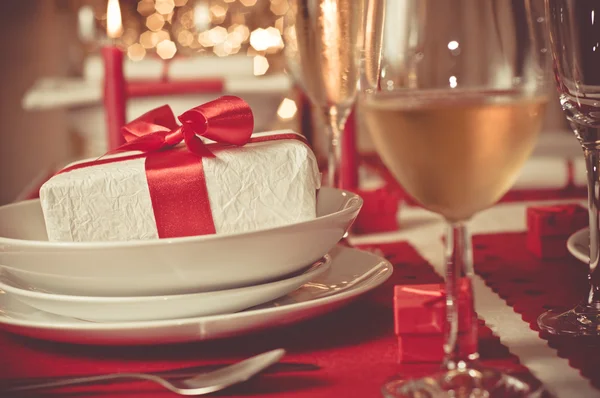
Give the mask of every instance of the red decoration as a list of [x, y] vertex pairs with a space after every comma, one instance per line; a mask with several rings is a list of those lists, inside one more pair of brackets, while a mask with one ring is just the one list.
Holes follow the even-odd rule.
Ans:
[[359, 234], [386, 232], [395, 231], [399, 229], [399, 224], [397, 215], [401, 200], [399, 196], [390, 191], [387, 186], [374, 190], [365, 190], [355, 189], [354, 191], [363, 198], [364, 202], [363, 206], [353, 226], [353, 232]]
[[[443, 350], [444, 338], [444, 334], [403, 334], [397, 336], [398, 348], [398, 354], [397, 359], [398, 363], [439, 363], [443, 360], [444, 354]], [[459, 337], [463, 348], [469, 352], [475, 352], [477, 345], [477, 338], [473, 333], [467, 332], [460, 332]]]
[[353, 109], [350, 113], [346, 122], [343, 133], [342, 146], [342, 154], [340, 176], [341, 188], [347, 190], [355, 191], [359, 184], [358, 169], [358, 151], [356, 143], [356, 129], [355, 110]]
[[[251, 138], [253, 127], [253, 117], [249, 105], [238, 97], [226, 96], [189, 110], [178, 117], [182, 125], [178, 125], [170, 107], [162, 106], [147, 113], [124, 126], [122, 130], [127, 143], [109, 153], [135, 150], [143, 153], [114, 158], [107, 158], [76, 164], [60, 171], [62, 173], [91, 166], [145, 157], [145, 169], [159, 238], [200, 235], [216, 233], [204, 176], [201, 157], [214, 157], [212, 150], [229, 146], [242, 146], [249, 143], [286, 139], [303, 139], [295, 134], [280, 134]], [[202, 136], [216, 142], [205, 145], [199, 136]], [[182, 141], [186, 142], [184, 147], [174, 147]]]
[[[446, 314], [444, 290], [444, 284], [427, 284], [423, 285], [396, 285], [394, 291], [394, 309], [395, 331], [398, 341], [398, 361], [402, 363], [413, 362], [440, 362], [443, 356], [443, 344], [444, 326]], [[471, 330], [471, 320], [475, 316], [473, 307], [471, 305], [471, 290], [469, 280], [464, 278], [461, 283], [459, 300], [460, 314], [459, 325], [460, 337], [466, 345], [466, 349], [474, 351], [477, 343], [474, 335]]]
[[206, 93], [220, 93], [224, 92], [225, 86], [224, 80], [219, 78], [208, 78], [206, 79], [169, 81], [139, 80], [133, 80], [127, 83], [127, 97], [132, 98], [153, 96], [180, 95]]
[[528, 234], [527, 236], [526, 243], [527, 249], [536, 256], [541, 259], [549, 260], [565, 258], [568, 254], [566, 243], [569, 236], [554, 236], [542, 237]]
[[565, 205], [529, 207], [526, 212], [527, 222], [527, 234], [526, 243], [528, 250], [541, 259], [556, 259], [563, 258], [569, 254], [566, 248], [566, 242], [569, 236], [578, 230], [588, 226], [588, 210], [579, 205], [573, 204], [567, 204]]
[[101, 53], [104, 63], [104, 102], [105, 116], [107, 131], [108, 146], [109, 150], [113, 150], [119, 147], [125, 142], [120, 132], [121, 127], [126, 123], [126, 87], [123, 66], [124, 54], [119, 48], [112, 46], [102, 47]]
[[526, 212], [527, 226], [528, 234], [541, 237], [552, 236], [568, 236], [580, 229], [588, 226], [588, 210], [577, 204], [563, 204], [565, 205], [545, 206], [536, 206], [528, 207]]

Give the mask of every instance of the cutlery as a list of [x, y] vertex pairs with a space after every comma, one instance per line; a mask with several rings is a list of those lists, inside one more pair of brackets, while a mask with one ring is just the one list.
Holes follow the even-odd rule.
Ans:
[[[223, 367], [233, 365], [230, 363], [225, 363], [221, 364], [210, 364], [193, 366], [164, 370], [143, 372], [153, 375], [172, 378], [187, 378], [202, 373], [209, 372], [223, 368]], [[7, 388], [19, 386], [52, 382], [59, 382], [86, 377], [94, 377], [99, 375], [66, 375], [64, 376], [34, 377], [4, 379], [0, 379], [0, 392]], [[262, 372], [264, 374], [272, 374], [290, 372], [300, 372], [321, 370], [320, 366], [311, 363], [293, 362], [280, 362], [274, 364]], [[109, 379], [105, 380], [98, 380], [94, 384], [104, 384], [113, 383], [126, 382], [129, 380], [123, 379]]]
[[174, 376], [161, 376], [157, 374], [143, 373], [118, 373], [56, 380], [44, 382], [4, 387], [0, 391], [4, 393], [9, 392], [28, 391], [46, 389], [52, 389], [60, 387], [79, 385], [86, 385], [104, 382], [109, 380], [124, 379], [134, 379], [152, 381], [177, 394], [189, 396], [197, 396], [219, 391], [228, 387], [245, 381], [279, 361], [286, 352], [282, 349], [276, 349], [249, 358], [237, 363], [204, 373], [197, 373], [188, 377], [182, 378]]

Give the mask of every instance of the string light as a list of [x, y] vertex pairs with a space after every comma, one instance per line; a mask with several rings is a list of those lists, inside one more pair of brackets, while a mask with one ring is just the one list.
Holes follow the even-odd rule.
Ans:
[[138, 2], [137, 9], [138, 13], [142, 15], [143, 16], [148, 16], [155, 12], [154, 4], [154, 0], [142, 0]]
[[281, 103], [277, 110], [277, 114], [281, 120], [290, 120], [296, 115], [297, 111], [297, 106], [295, 102], [291, 99], [285, 98]]
[[272, 0], [271, 2], [270, 9], [275, 15], [279, 15], [280, 16], [286, 14], [289, 8], [289, 5], [287, 0]]
[[158, 31], [162, 29], [165, 23], [164, 17], [160, 14], [156, 13], [153, 14], [146, 18], [146, 27], [152, 31]]
[[128, 49], [127, 53], [129, 58], [134, 61], [139, 61], [143, 59], [145, 57], [146, 53], [146, 49], [139, 43], [135, 43], [128, 47]]
[[254, 74], [256, 76], [264, 75], [267, 71], [269, 68], [269, 63], [267, 58], [263, 56], [259, 55], [256, 55], [253, 60], [253, 64]]
[[175, 4], [173, 0], [156, 0], [155, 8], [158, 13], [163, 14], [169, 14], [174, 10]]
[[156, 48], [157, 54], [163, 59], [169, 59], [173, 58], [177, 51], [177, 48], [174, 42], [170, 40], [164, 40], [160, 42], [159, 42]]
[[140, 43], [144, 48], [149, 49], [154, 48], [158, 43], [158, 35], [154, 32], [150, 31], [146, 31], [140, 35]]

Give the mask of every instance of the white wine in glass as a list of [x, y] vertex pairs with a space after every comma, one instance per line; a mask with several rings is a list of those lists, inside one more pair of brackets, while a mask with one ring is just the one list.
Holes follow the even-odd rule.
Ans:
[[383, 160], [405, 189], [426, 208], [443, 216], [450, 222], [469, 220], [476, 213], [492, 205], [509, 189], [534, 145], [541, 125], [547, 100], [545, 96], [531, 97], [508, 91], [504, 92], [466, 91], [457, 90], [450, 93], [432, 91], [408, 94], [379, 95], [368, 99], [364, 102], [365, 118], [373, 140]]
[[340, 187], [341, 145], [342, 133], [347, 118], [356, 98], [359, 75], [359, 60], [362, 41], [362, 33], [365, 0], [290, 0], [290, 8], [285, 18], [286, 26], [284, 34], [286, 59], [289, 71], [316, 108], [320, 110], [327, 124], [329, 140], [328, 161], [328, 186]]
[[[368, 0], [367, 9], [378, 6], [384, 10], [383, 23], [377, 28], [367, 29], [364, 52], [365, 58], [379, 52], [379, 63], [363, 61], [361, 73], [361, 103], [367, 128], [383, 161], [406, 191], [426, 208], [443, 216], [448, 224], [446, 238], [446, 312], [444, 358], [440, 371], [416, 379], [393, 378], [382, 387], [385, 397], [527, 397], [539, 392], [536, 387], [498, 369], [486, 367], [470, 344], [477, 331], [477, 319], [465, 319], [470, 325], [465, 337], [458, 332], [459, 318], [473, 312], [461, 307], [466, 300], [458, 300], [460, 277], [469, 278], [473, 271], [471, 242], [466, 223], [476, 214], [493, 205], [510, 188], [533, 149], [542, 124], [550, 84], [548, 79], [549, 55], [546, 45], [544, 5], [542, 0]], [[377, 77], [372, 73], [377, 64]]]

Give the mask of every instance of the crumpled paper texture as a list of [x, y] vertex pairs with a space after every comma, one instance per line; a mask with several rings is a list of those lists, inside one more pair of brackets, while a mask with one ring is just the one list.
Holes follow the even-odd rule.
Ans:
[[[279, 140], [252, 144], [239, 148], [221, 149], [214, 151], [216, 158], [202, 158], [216, 234], [227, 234], [252, 231], [280, 226], [316, 218], [316, 191], [320, 186], [320, 176], [315, 156], [308, 146], [297, 140]], [[116, 241], [158, 239], [157, 231], [144, 166], [144, 159], [136, 159], [73, 170], [53, 177], [43, 185], [39, 192], [48, 235], [49, 241]], [[288, 131], [275, 131], [267, 134], [260, 133], [253, 136], [291, 133]]]

